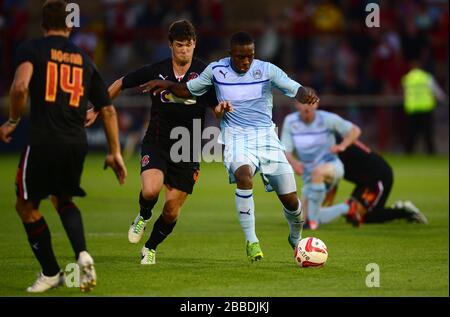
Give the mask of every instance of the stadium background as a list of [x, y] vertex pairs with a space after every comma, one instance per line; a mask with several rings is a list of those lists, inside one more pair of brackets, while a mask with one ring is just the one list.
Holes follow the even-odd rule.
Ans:
[[[197, 54], [207, 61], [227, 55], [228, 36], [238, 29], [250, 30], [257, 40], [257, 58], [269, 60], [282, 67], [294, 78], [317, 89], [324, 109], [335, 111], [362, 127], [362, 139], [385, 156], [394, 169], [395, 183], [388, 204], [400, 199], [411, 199], [428, 217], [431, 224], [424, 226], [399, 221], [354, 229], [341, 218], [313, 232], [305, 230], [303, 236], [314, 235], [326, 242], [330, 253], [327, 265], [320, 270], [300, 270], [295, 264], [286, 240], [287, 228], [279, 203], [273, 195], [265, 194], [261, 182], [255, 178], [255, 195], [257, 229], [266, 257], [260, 265], [249, 265], [245, 256], [242, 236], [234, 209], [233, 186], [228, 185], [226, 173], [221, 163], [202, 163], [200, 179], [194, 193], [186, 203], [175, 232], [158, 249], [158, 264], [148, 270], [140, 266], [138, 256], [141, 245], [130, 245], [125, 237], [128, 227], [137, 210], [137, 194], [139, 190], [139, 158], [135, 153], [127, 158], [129, 177], [123, 187], [117, 185], [111, 172], [102, 172], [103, 153], [91, 151], [85, 163], [82, 185], [89, 195], [76, 201], [83, 213], [88, 246], [96, 261], [99, 283], [92, 296], [294, 296], [448, 296], [448, 185], [448, 105], [439, 105], [435, 113], [438, 156], [402, 154], [406, 127], [399, 81], [411, 58], [420, 57], [448, 95], [448, 2], [439, 0], [409, 1], [380, 1], [380, 28], [367, 28], [364, 23], [366, 1], [347, 0], [335, 1], [292, 1], [282, 0], [114, 1], [80, 0], [81, 28], [74, 30], [72, 39], [92, 56], [108, 84], [132, 69], [168, 56], [166, 35], [168, 23], [181, 17], [191, 19], [199, 32]], [[38, 266], [27, 243], [23, 228], [14, 210], [14, 177], [21, 149], [25, 143], [28, 121], [25, 116], [9, 145], [0, 144], [0, 269], [3, 274], [0, 280], [0, 296], [27, 296], [25, 289], [34, 279]], [[0, 123], [7, 119], [9, 102], [7, 96], [13, 73], [14, 49], [25, 39], [40, 37], [40, 8], [43, 0], [0, 0]], [[118, 107], [123, 145], [130, 134], [139, 140], [149, 108], [149, 98], [136, 91], [127, 91], [114, 102]], [[51, 229], [55, 252], [62, 266], [74, 261], [71, 248], [57, 214], [48, 200], [42, 202], [41, 209]], [[280, 126], [285, 115], [293, 110], [291, 100], [275, 94], [274, 120]], [[368, 274], [365, 268], [368, 263], [378, 263], [381, 270], [381, 288], [368, 288], [365, 283]], [[97, 126], [88, 130], [89, 142], [93, 149], [105, 148], [103, 131]], [[65, 287], [49, 292], [43, 296], [80, 296], [79, 290]], [[347, 198], [353, 187], [348, 182], [342, 181], [335, 201], [340, 202]], [[218, 125], [217, 121], [209, 115], [208, 125]], [[162, 211], [161, 196], [154, 213]]]
[[[80, 4], [81, 27], [73, 29], [72, 40], [80, 46], [94, 59], [107, 84], [143, 64], [155, 62], [170, 55], [167, 45], [167, 27], [174, 19], [187, 18], [193, 22], [198, 31], [197, 55], [206, 61], [212, 61], [227, 55], [229, 34], [241, 29], [250, 31], [257, 40], [256, 57], [273, 62], [302, 84], [312, 86], [320, 93], [322, 109], [334, 111], [363, 127], [362, 140], [379, 151], [401, 152], [406, 138], [406, 124], [402, 106], [400, 79], [407, 71], [410, 60], [418, 58], [435, 77], [448, 96], [448, 2], [443, 0], [397, 1], [380, 1], [380, 27], [369, 28], [365, 25], [367, 1], [351, 0], [289, 1], [187, 0], [109, 0], [87, 1], [75, 1]], [[40, 5], [44, 1], [0, 0], [0, 96], [6, 96], [13, 76], [13, 56], [17, 45], [24, 40], [41, 36], [40, 24]], [[120, 122], [123, 144], [129, 134], [140, 136], [148, 114], [149, 98], [134, 90], [128, 92], [114, 103], [120, 108]], [[435, 112], [437, 153], [448, 153], [448, 106], [439, 105]], [[274, 122], [280, 127], [286, 114], [293, 110], [292, 101], [275, 92]], [[15, 142], [8, 146], [0, 145], [1, 150], [20, 149], [25, 141], [26, 122], [16, 132]], [[104, 141], [101, 131], [94, 129], [88, 131], [91, 146], [100, 146]], [[6, 119], [8, 101], [3, 97], [0, 102], [0, 119]], [[217, 125], [217, 121], [209, 115], [207, 125]]]

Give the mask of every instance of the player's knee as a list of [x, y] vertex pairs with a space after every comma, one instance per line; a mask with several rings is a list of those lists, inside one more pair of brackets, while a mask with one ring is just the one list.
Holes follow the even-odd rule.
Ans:
[[159, 190], [156, 188], [146, 188], [142, 189], [142, 196], [143, 196], [145, 200], [151, 201], [157, 199], [159, 195]]
[[297, 210], [299, 207], [299, 202], [297, 194], [295, 193], [296, 192], [288, 194], [279, 196], [281, 201], [283, 205], [287, 210], [292, 211]]
[[30, 223], [34, 222], [38, 220], [42, 217], [40, 213], [36, 208], [36, 211], [33, 207], [33, 203], [24, 201], [24, 200], [19, 199], [16, 203], [15, 208], [17, 213], [21, 219], [23, 223]]
[[321, 167], [318, 167], [314, 168], [311, 174], [311, 178], [313, 183], [322, 182], [324, 181], [324, 169], [321, 168]]
[[240, 171], [242, 172], [238, 172], [235, 174], [236, 182], [238, 186], [238, 188], [245, 189], [249, 189], [253, 188], [253, 182], [251, 174], [244, 171]]

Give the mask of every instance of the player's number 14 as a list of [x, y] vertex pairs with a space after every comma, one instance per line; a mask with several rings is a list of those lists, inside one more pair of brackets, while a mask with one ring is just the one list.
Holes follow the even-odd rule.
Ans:
[[47, 67], [46, 91], [45, 98], [46, 102], [55, 102], [57, 95], [57, 90], [58, 78], [60, 78], [60, 84], [61, 90], [65, 92], [70, 94], [70, 98], [69, 105], [73, 107], [79, 107], [80, 98], [84, 95], [83, 78], [83, 70], [81, 67], [71, 66], [64, 64], [60, 64], [60, 68], [58, 73], [58, 64], [54, 62], [48, 62]]

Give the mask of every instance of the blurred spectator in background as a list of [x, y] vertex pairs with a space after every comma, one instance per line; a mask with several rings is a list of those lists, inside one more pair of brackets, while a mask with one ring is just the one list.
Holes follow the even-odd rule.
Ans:
[[163, 28], [167, 28], [173, 21], [178, 20], [185, 20], [192, 21], [192, 13], [190, 9], [192, 1], [188, 0], [187, 1], [181, 0], [171, 0], [173, 1], [168, 1], [169, 5], [169, 9], [165, 15], [162, 19], [162, 23], [161, 23]]
[[336, 5], [334, 1], [328, 0], [321, 0], [316, 7], [312, 18], [314, 27], [316, 31], [320, 32], [329, 33], [339, 33], [343, 26], [344, 21], [343, 18], [343, 14], [341, 8]]
[[29, 21], [29, 14], [26, 7], [26, 1], [22, 0], [12, 1], [14, 0], [4, 0], [0, 2], [0, 45], [2, 61], [0, 62], [3, 70], [0, 82], [0, 93], [5, 92], [9, 89], [9, 82], [5, 82], [13, 77], [13, 71], [12, 62], [14, 58], [14, 53], [20, 43], [26, 39], [27, 32], [27, 28]]
[[312, 32], [311, 16], [313, 11], [313, 7], [309, 5], [303, 0], [298, 0], [292, 7], [288, 8], [286, 14], [290, 24], [290, 32], [293, 42], [293, 46], [292, 55], [295, 72], [299, 73], [304, 69], [309, 67], [309, 51]]
[[282, 23], [281, 16], [280, 12], [278, 11], [277, 7], [269, 7], [264, 18], [262, 28], [264, 30], [258, 39], [257, 51], [257, 55], [260, 59], [268, 61], [276, 65], [280, 65], [282, 56], [282, 41], [279, 30]]
[[[356, 0], [311, 0], [267, 1], [248, 0], [244, 2], [216, 0], [100, 0], [96, 1], [80, 1], [81, 27], [74, 30], [72, 40], [93, 58], [106, 82], [110, 82], [128, 69], [136, 68], [145, 63], [161, 60], [171, 55], [164, 34], [169, 22], [184, 18], [191, 19], [198, 31], [197, 54], [203, 61], [211, 61], [222, 57], [225, 50], [227, 37], [238, 28], [247, 30], [257, 37], [257, 56], [286, 69], [304, 84], [314, 86], [324, 95], [338, 95], [343, 98], [339, 104], [345, 115], [349, 116], [349, 104], [360, 111], [367, 137], [377, 141], [379, 150], [402, 150], [404, 146], [401, 133], [394, 135], [388, 131], [389, 120], [403, 119], [401, 79], [409, 69], [412, 60], [418, 59], [422, 60], [422, 68], [434, 76], [448, 94], [448, 60], [449, 4], [447, 0], [398, 0], [394, 1]], [[0, 116], [4, 115], [5, 96], [11, 84], [13, 53], [17, 45], [24, 40], [35, 37], [39, 29], [39, 1], [13, 0], [0, 0], [0, 98]], [[367, 15], [366, 4], [376, 2], [380, 8], [380, 27], [368, 28], [365, 23]], [[274, 110], [274, 117], [280, 125], [290, 103], [285, 102]], [[438, 130], [448, 129], [448, 114], [435, 123]], [[437, 143], [438, 151], [448, 152], [448, 145], [444, 141]], [[363, 102], [347, 102], [351, 95], [357, 95]], [[373, 95], [389, 96], [393, 98], [377, 99]], [[243, 16], [243, 8], [253, 14]], [[128, 92], [134, 96], [138, 92]], [[362, 103], [370, 107], [360, 107]]]
[[225, 27], [224, 14], [223, 1], [219, 0], [194, 0], [194, 4], [192, 5], [193, 11], [192, 13], [193, 17], [193, 22], [197, 29], [199, 34], [199, 38], [197, 42], [196, 52], [197, 56], [205, 60], [210, 60], [210, 54], [214, 51], [219, 51], [223, 49], [223, 35], [222, 33]]
[[442, 89], [441, 89], [432, 75], [421, 68], [421, 64], [418, 60], [414, 60], [411, 64], [412, 68], [406, 75], [402, 77], [402, 84], [404, 92], [404, 108], [405, 112], [408, 117], [408, 132], [406, 144], [406, 153], [412, 153], [418, 137], [421, 133], [425, 138], [427, 154], [435, 154], [433, 123], [433, 113], [436, 106], [436, 97], [440, 102], [445, 102], [446, 96]]
[[111, 52], [109, 59], [109, 64], [114, 65], [116, 73], [124, 73], [128, 62], [132, 55], [132, 43], [134, 39], [133, 37], [134, 33], [133, 30], [136, 24], [137, 19], [136, 12], [128, 7], [126, 3], [122, 1], [119, 1], [112, 4], [106, 12], [106, 24], [109, 32], [107, 34]]

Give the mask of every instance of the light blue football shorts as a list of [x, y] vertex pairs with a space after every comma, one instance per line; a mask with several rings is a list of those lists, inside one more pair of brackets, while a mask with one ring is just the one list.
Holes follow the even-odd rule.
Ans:
[[230, 183], [236, 183], [234, 174], [237, 169], [244, 165], [250, 165], [253, 177], [259, 171], [262, 176], [266, 191], [274, 191], [280, 195], [296, 192], [296, 184], [293, 169], [287, 160], [284, 152], [284, 148], [275, 132], [273, 131], [257, 138], [252, 138], [240, 137], [229, 140], [225, 143], [224, 156], [224, 164], [228, 172]]

